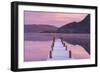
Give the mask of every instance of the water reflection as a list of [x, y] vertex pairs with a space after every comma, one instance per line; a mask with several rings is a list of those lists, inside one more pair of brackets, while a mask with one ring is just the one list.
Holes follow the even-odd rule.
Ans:
[[49, 53], [49, 52], [51, 49], [52, 41], [25, 41], [25, 46], [24, 55], [24, 59], [25, 57], [24, 61], [38, 61], [47, 60]]
[[[56, 39], [60, 38], [63, 45], [66, 49], [66, 50], [71, 52], [70, 58], [73, 58], [70, 60], [75, 59], [88, 59], [90, 58], [90, 54], [86, 51], [86, 48], [90, 51], [90, 47], [88, 47], [87, 44], [90, 46], [89, 43], [89, 35], [87, 34], [63, 34], [63, 38], [62, 40], [61, 38], [62, 36], [61, 34], [57, 34], [57, 35], [53, 34], [48, 33], [50, 34], [44, 33], [45, 34], [41, 33], [42, 34], [38, 33], [25, 33], [24, 49], [24, 60], [25, 62], [32, 61], [44, 61], [48, 60], [49, 54], [50, 56], [50, 51], [51, 51], [55, 41], [54, 40], [53, 38], [54, 36], [55, 35]], [[59, 48], [59, 44], [57, 46], [56, 44], [56, 48], [58, 46]], [[86, 47], [87, 48], [82, 47], [85, 45]], [[83, 45], [80, 45], [81, 44]], [[67, 52], [66, 53], [67, 55]]]
[[73, 45], [66, 42], [63, 43], [65, 43], [65, 47], [66, 47], [68, 48], [66, 49], [71, 51], [71, 55], [73, 59], [86, 59], [90, 58], [90, 56], [86, 50], [80, 45]]

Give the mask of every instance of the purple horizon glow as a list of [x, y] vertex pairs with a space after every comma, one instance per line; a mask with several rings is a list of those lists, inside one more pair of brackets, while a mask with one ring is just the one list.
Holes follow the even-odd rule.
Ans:
[[30, 25], [35, 24], [44, 25], [44, 24], [56, 26], [56, 27], [60, 27], [66, 24], [73, 22], [79, 22], [84, 19], [87, 15], [88, 14], [76, 13], [64, 13], [50, 12], [36, 12], [28, 11], [24, 11], [24, 24], [26, 25]]

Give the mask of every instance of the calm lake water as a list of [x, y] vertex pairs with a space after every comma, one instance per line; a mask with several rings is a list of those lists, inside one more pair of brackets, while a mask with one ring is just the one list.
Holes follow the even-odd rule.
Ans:
[[[90, 53], [90, 35], [88, 34], [68, 34], [56, 33], [58, 34], [52, 33], [26, 33], [24, 34], [25, 38], [24, 36], [25, 43], [24, 41], [25, 45], [24, 43], [25, 47], [24, 45], [24, 61], [46, 61], [48, 58], [49, 53], [52, 48], [51, 47], [53, 44], [53, 38], [55, 37], [57, 39], [62, 37], [63, 41], [67, 42], [71, 44], [76, 45], [76, 44], [81, 45], [84, 49], [85, 50], [86, 50], [89, 55]], [[79, 52], [77, 51], [81, 49], [77, 49], [76, 51], [75, 49], [75, 52]]]

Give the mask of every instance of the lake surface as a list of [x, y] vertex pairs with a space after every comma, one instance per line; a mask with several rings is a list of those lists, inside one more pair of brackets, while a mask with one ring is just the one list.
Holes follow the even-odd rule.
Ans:
[[[78, 45], [82, 46], [87, 53], [90, 54], [90, 35], [88, 34], [69, 34], [55, 33], [25, 33], [24, 36], [24, 42], [25, 40], [24, 44], [25, 42], [24, 46], [25, 44], [24, 49], [24, 61], [47, 61], [49, 54], [49, 53], [52, 48], [54, 36], [56, 39], [60, 38], [64, 39], [62, 40], [64, 41], [71, 44], [75, 45], [79, 44]], [[79, 49], [74, 51], [77, 52], [75, 51], [79, 52], [77, 51], [81, 49]]]

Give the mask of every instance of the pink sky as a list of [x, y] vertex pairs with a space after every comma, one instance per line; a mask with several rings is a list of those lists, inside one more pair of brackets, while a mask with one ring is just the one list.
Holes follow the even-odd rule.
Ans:
[[39, 12], [25, 11], [24, 13], [25, 19], [24, 17], [25, 23], [24, 21], [25, 25], [39, 24], [40, 25], [46, 24], [51, 25], [58, 27], [60, 27], [68, 23], [75, 22], [79, 22], [84, 19], [87, 15], [88, 14], [76, 13], [63, 13], [51, 12], [53, 13], [49, 12]]

